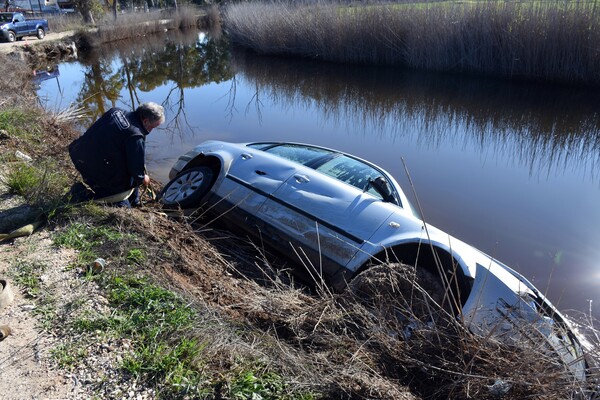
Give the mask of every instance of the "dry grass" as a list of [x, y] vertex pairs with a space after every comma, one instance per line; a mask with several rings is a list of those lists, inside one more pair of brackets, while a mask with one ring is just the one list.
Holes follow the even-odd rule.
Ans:
[[242, 358], [260, 360], [285, 378], [285, 382], [293, 387], [319, 393], [325, 398], [418, 399], [474, 398], [483, 399], [574, 399], [587, 388], [570, 374], [556, 359], [543, 340], [534, 340], [514, 346], [489, 338], [472, 335], [455, 319], [437, 305], [443, 296], [441, 290], [424, 290], [432, 284], [421, 276], [415, 276], [413, 268], [395, 264], [372, 268], [364, 273], [342, 294], [334, 294], [316, 283], [311, 289], [297, 284], [285, 274], [286, 265], [273, 268], [272, 256], [225, 231], [204, 227], [199, 235], [192, 226], [164, 219], [148, 209], [149, 214], [114, 213], [122, 230], [148, 238], [142, 241], [150, 246], [147, 272], [183, 291], [212, 316], [222, 322], [222, 331], [207, 333], [207, 328], [199, 326], [197, 333], [211, 342], [203, 351], [203, 356], [210, 356], [212, 368], [226, 368]]
[[3, 93], [18, 93], [19, 95], [15, 96], [9, 95], [5, 95], [0, 98], [0, 109], [6, 110], [7, 108], [18, 107], [26, 107], [35, 103], [36, 98], [31, 79], [31, 72], [26, 68], [15, 68], [16, 62], [5, 54], [0, 53], [0, 88]]
[[86, 48], [95, 47], [102, 43], [107, 43], [144, 36], [156, 33], [172, 30], [184, 30], [190, 28], [197, 28], [199, 25], [199, 16], [202, 12], [196, 8], [187, 6], [166, 12], [159, 11], [148, 13], [132, 13], [125, 16], [121, 16], [115, 21], [110, 14], [105, 14], [105, 20], [101, 21], [98, 25], [97, 31], [92, 33], [89, 32], [81, 33], [78, 42]]
[[51, 32], [62, 32], [75, 30], [84, 28], [83, 20], [80, 14], [77, 12], [72, 14], [60, 15], [52, 15], [44, 16], [48, 21], [49, 27]]
[[515, 78], [594, 84], [600, 83], [600, 53], [596, 44], [600, 42], [599, 14], [595, 2], [481, 2], [452, 2], [386, 3], [351, 6], [322, 2], [305, 5], [298, 5], [285, 2], [266, 2], [238, 3], [230, 5], [225, 12], [225, 25], [233, 41], [261, 53], [300, 56], [338, 62], [401, 65], [413, 68], [444, 71], [456, 71]]

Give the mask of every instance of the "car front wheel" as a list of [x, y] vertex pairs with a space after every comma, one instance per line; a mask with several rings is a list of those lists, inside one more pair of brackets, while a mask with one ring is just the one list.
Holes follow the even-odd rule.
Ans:
[[167, 184], [160, 193], [160, 202], [167, 207], [193, 208], [199, 206], [202, 199], [209, 191], [212, 185], [214, 173], [210, 167], [203, 166], [186, 169], [178, 175]]
[[39, 40], [43, 39], [45, 36], [45, 32], [43, 28], [38, 28], [37, 31], [37, 35], [36, 35]]
[[8, 42], [15, 42], [17, 38], [16, 39], [16, 35], [13, 31], [9, 31], [8, 34]]

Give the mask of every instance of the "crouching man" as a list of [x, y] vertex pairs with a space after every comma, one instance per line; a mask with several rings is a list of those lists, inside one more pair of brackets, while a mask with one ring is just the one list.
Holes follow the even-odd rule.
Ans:
[[134, 112], [127, 112], [118, 108], [113, 108], [108, 111], [99, 119], [82, 135], [69, 145], [69, 154], [85, 185], [74, 186], [71, 193], [74, 201], [95, 200], [116, 206], [129, 207], [139, 205], [139, 198], [138, 187], [141, 185], [148, 186], [149, 178], [145, 171], [145, 137], [165, 120], [163, 107], [153, 102], [141, 104]]

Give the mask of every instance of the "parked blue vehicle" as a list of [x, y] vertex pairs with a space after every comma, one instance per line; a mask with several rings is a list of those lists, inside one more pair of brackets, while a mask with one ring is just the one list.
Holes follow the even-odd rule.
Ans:
[[0, 36], [4, 41], [13, 42], [27, 36], [36, 36], [39, 40], [43, 39], [49, 30], [47, 19], [26, 19], [22, 13], [16, 12], [4, 12], [0, 14]]

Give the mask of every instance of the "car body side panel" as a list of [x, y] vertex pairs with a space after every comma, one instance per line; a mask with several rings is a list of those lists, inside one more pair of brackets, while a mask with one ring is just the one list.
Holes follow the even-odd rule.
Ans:
[[283, 184], [286, 179], [295, 172], [296, 166], [284, 160], [278, 159], [273, 160], [271, 155], [252, 149], [248, 149], [238, 154], [232, 154], [232, 161], [225, 177], [215, 189], [214, 193], [220, 198], [226, 199], [230, 203], [248, 213], [256, 214], [264, 201]]
[[288, 237], [297, 238], [291, 244], [304, 250], [313, 264], [320, 266], [323, 258], [331, 259], [337, 265], [330, 268], [324, 268], [328, 274], [335, 273], [350, 260], [362, 244], [372, 236], [382, 222], [394, 211], [382, 201], [349, 185], [324, 175], [310, 168], [298, 166], [298, 168], [260, 209], [259, 218], [271, 221], [273, 229], [281, 232]]

